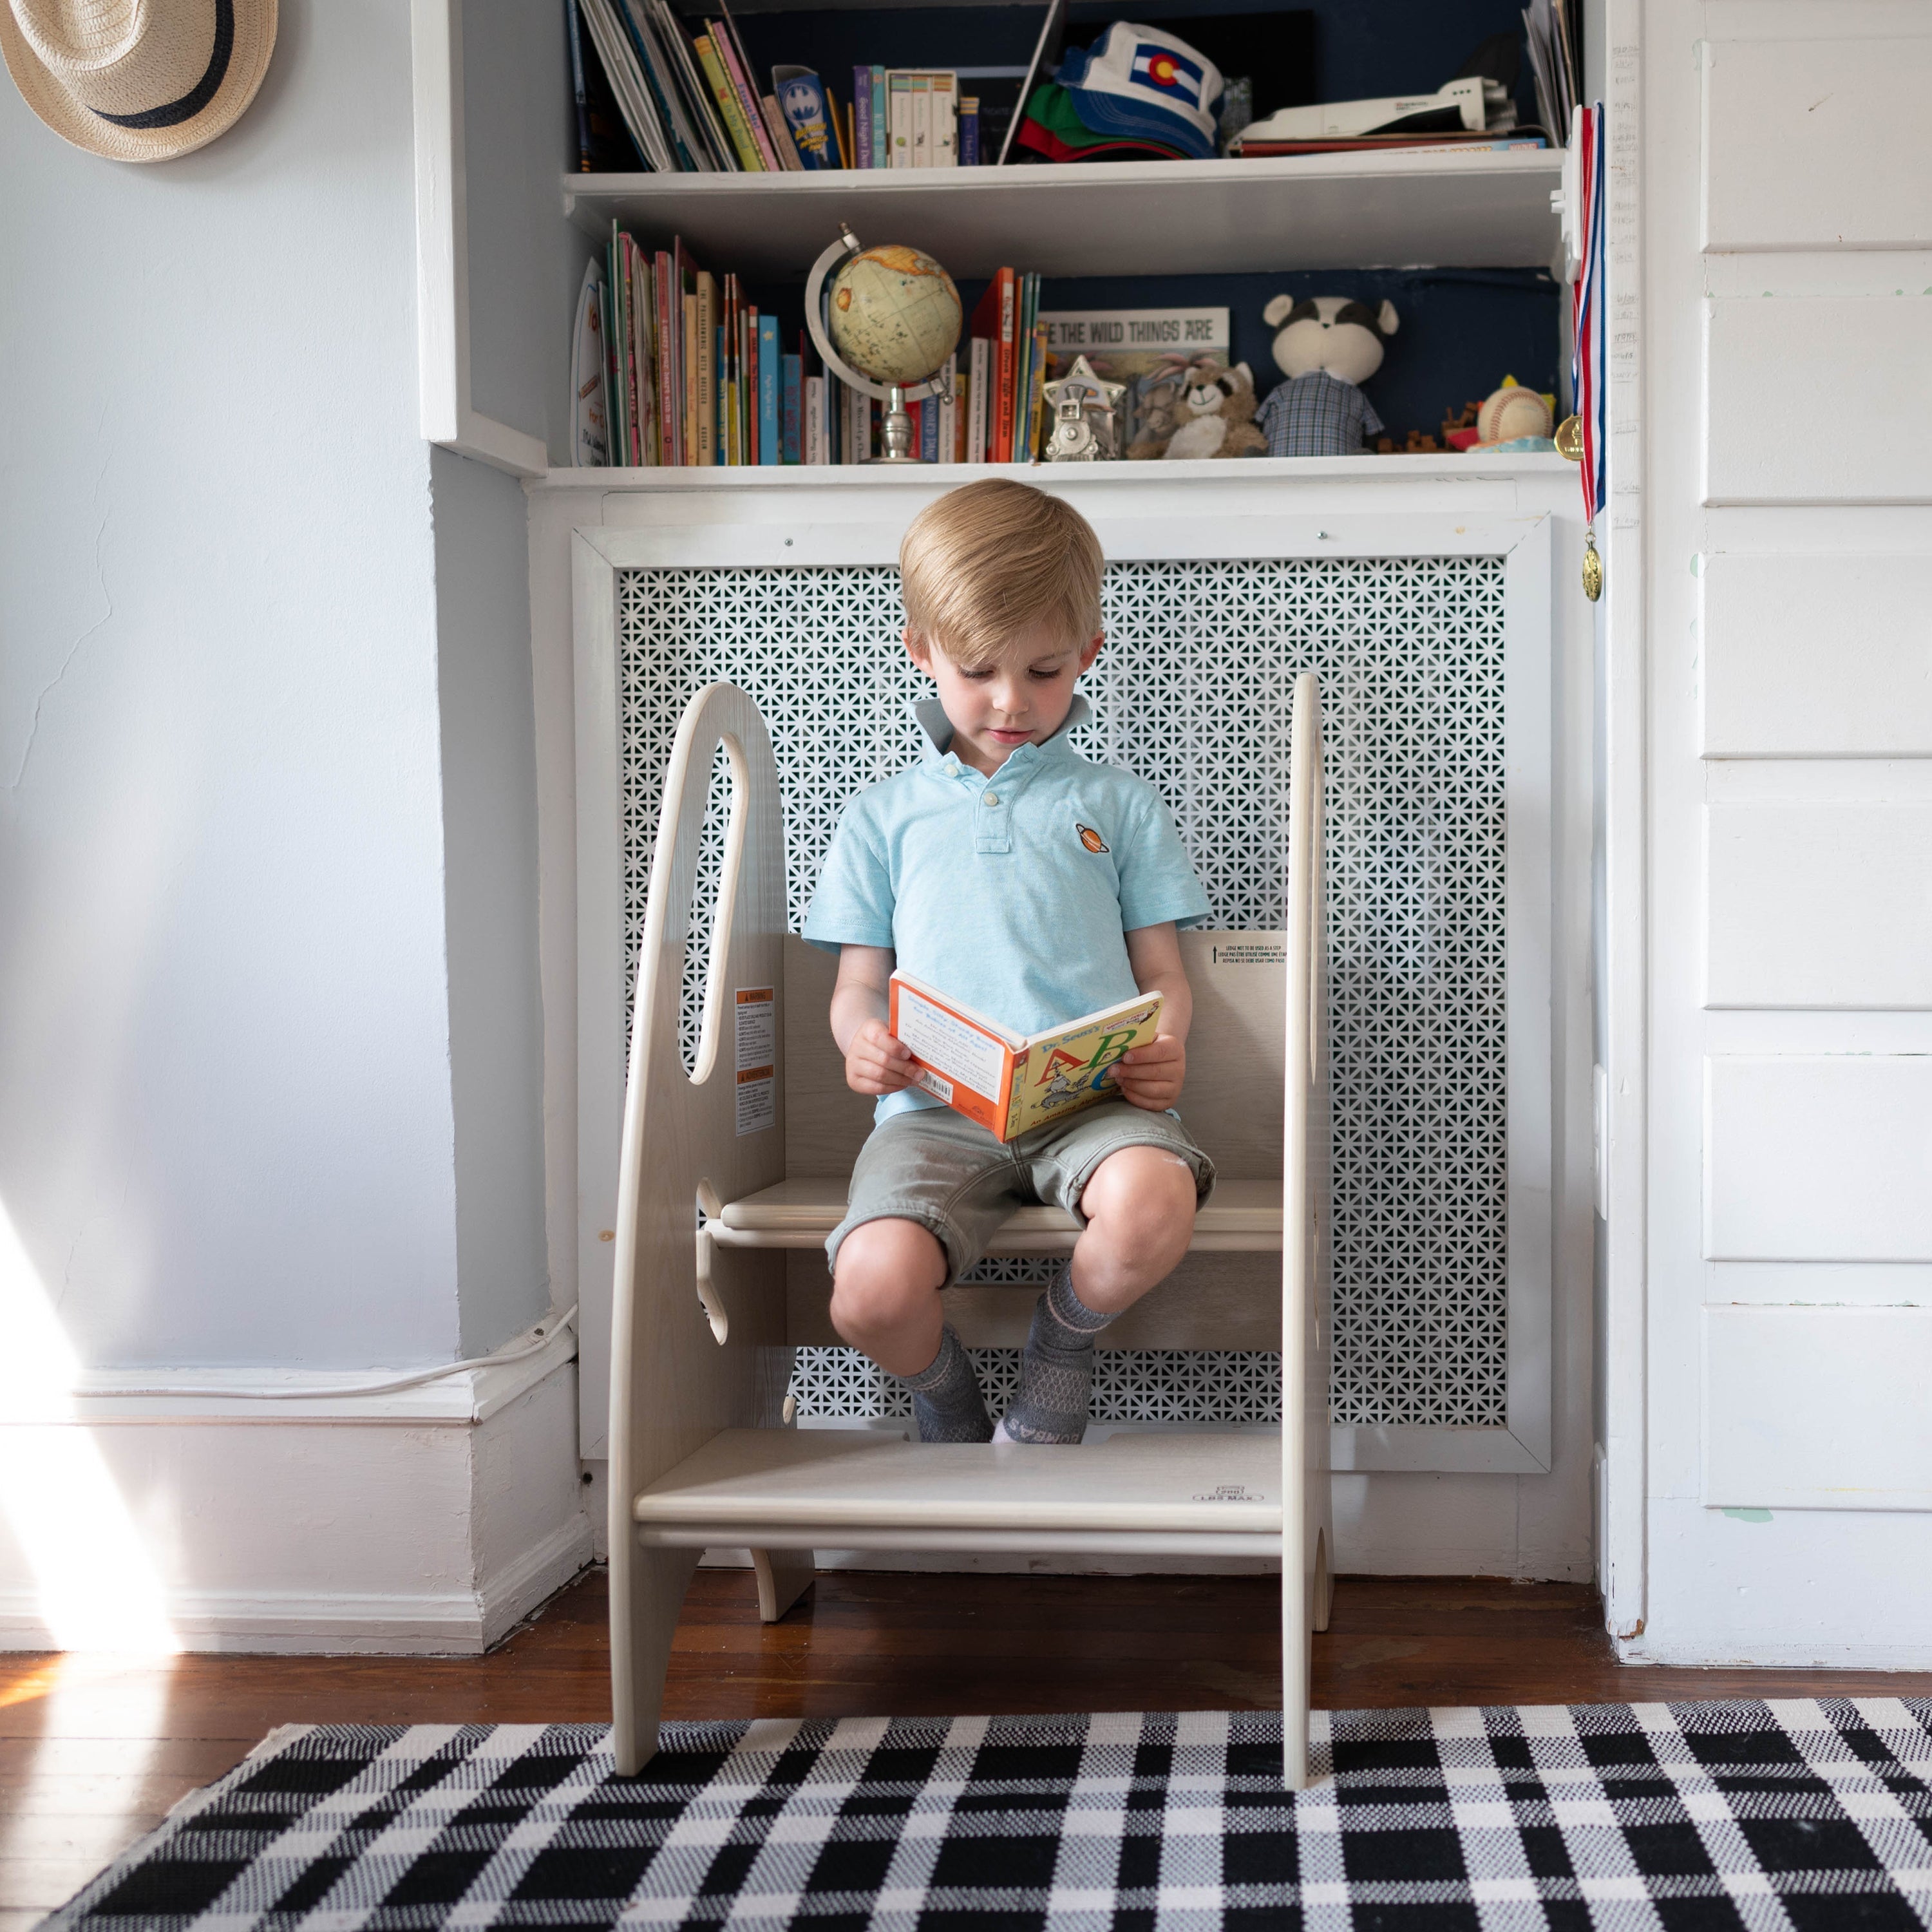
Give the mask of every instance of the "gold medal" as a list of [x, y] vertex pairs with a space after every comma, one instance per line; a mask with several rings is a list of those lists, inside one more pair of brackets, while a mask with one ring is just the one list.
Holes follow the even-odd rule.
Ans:
[[1565, 418], [1556, 429], [1553, 439], [1558, 454], [1574, 462], [1581, 462], [1583, 453], [1581, 418], [1573, 414]]
[[1586, 530], [1586, 553], [1582, 561], [1582, 587], [1587, 598], [1594, 603], [1600, 598], [1604, 585], [1604, 573], [1601, 560], [1594, 544], [1593, 527]]

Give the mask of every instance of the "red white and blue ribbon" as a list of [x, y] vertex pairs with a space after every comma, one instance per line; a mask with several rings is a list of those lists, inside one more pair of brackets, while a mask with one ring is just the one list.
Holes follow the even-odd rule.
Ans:
[[1578, 150], [1577, 274], [1573, 288], [1573, 385], [1583, 447], [1580, 472], [1587, 524], [1592, 524], [1604, 508], [1606, 499], [1606, 340], [1605, 309], [1604, 110], [1600, 101], [1576, 110], [1573, 136]]

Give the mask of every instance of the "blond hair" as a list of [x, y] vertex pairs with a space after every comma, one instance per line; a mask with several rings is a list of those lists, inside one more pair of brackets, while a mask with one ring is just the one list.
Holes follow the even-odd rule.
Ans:
[[1047, 623], [1054, 626], [1069, 645], [1083, 644], [1101, 631], [1102, 546], [1091, 526], [1076, 509], [1040, 490], [1006, 478], [989, 478], [958, 488], [927, 506], [913, 521], [900, 547], [902, 594], [913, 640], [936, 646], [961, 668], [977, 670], [996, 661], [1016, 639]]

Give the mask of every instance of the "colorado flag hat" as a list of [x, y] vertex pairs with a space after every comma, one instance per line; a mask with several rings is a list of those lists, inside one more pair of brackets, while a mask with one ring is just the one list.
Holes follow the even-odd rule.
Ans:
[[1066, 89], [1083, 122], [1097, 133], [1145, 138], [1172, 146], [1195, 158], [1210, 158], [1216, 152], [1216, 110], [1223, 88], [1223, 77], [1213, 62], [1180, 38], [1156, 27], [1116, 21], [1090, 49], [1070, 50], [1062, 62], [1056, 78]]

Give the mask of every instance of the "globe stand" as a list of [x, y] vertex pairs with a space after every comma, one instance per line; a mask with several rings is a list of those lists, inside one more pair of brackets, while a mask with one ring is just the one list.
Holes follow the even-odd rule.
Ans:
[[949, 403], [953, 399], [950, 368], [943, 367], [919, 382], [878, 384], [854, 370], [832, 346], [820, 319], [821, 295], [828, 274], [850, 257], [862, 252], [860, 243], [842, 222], [840, 238], [823, 251], [808, 274], [804, 307], [808, 329], [826, 368], [852, 389], [885, 404], [881, 428], [881, 454], [863, 459], [868, 466], [903, 466], [918, 464], [925, 460], [914, 452], [912, 424], [907, 403], [934, 396]]
[[905, 395], [903, 385], [890, 385], [881, 426], [882, 453], [866, 459], [868, 465], [916, 464], [924, 460], [912, 450], [912, 421], [905, 406]]

